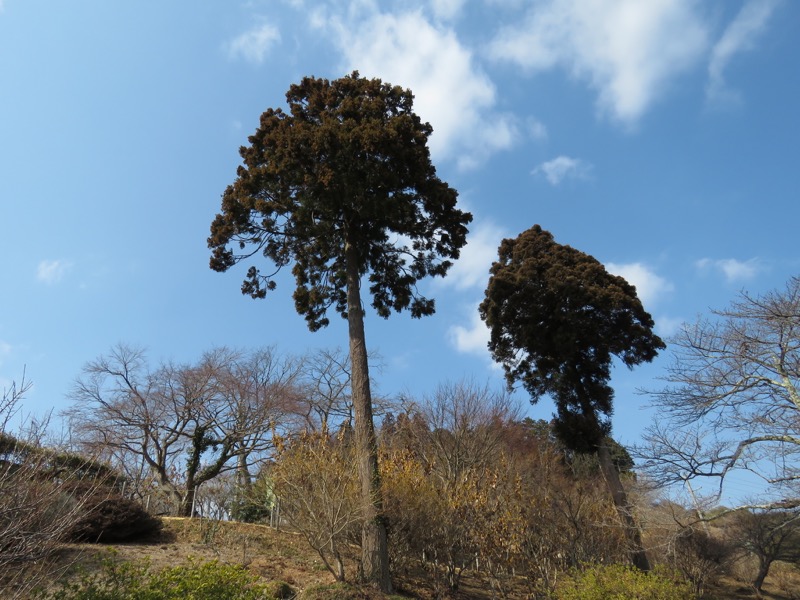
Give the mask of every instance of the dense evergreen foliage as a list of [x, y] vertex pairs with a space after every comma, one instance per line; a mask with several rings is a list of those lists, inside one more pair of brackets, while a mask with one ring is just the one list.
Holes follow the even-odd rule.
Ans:
[[610, 419], [613, 409], [613, 390], [609, 384], [612, 358], [616, 356], [629, 367], [652, 360], [666, 344], [652, 331], [654, 322], [637, 297], [635, 288], [621, 277], [610, 274], [595, 258], [569, 246], [558, 244], [550, 233], [536, 225], [513, 239], [504, 239], [500, 247], [498, 260], [493, 264], [485, 298], [480, 307], [481, 316], [491, 330], [490, 349], [494, 358], [503, 366], [509, 384], [521, 383], [535, 401], [546, 393], [553, 398], [557, 407], [556, 432], [567, 446], [582, 451], [594, 451], [610, 432]]
[[[373, 308], [382, 318], [407, 309], [414, 318], [434, 313], [434, 301], [421, 295], [416, 283], [427, 276], [444, 276], [466, 242], [467, 226], [472, 216], [456, 208], [457, 192], [437, 177], [426, 142], [433, 129], [413, 112], [413, 93], [375, 79], [365, 79], [355, 73], [333, 81], [308, 76], [287, 91], [288, 112], [271, 108], [262, 114], [259, 128], [240, 151], [243, 160], [234, 183], [222, 195], [222, 209], [212, 223], [208, 245], [212, 249], [211, 268], [221, 272], [259, 253], [271, 261], [276, 272], [291, 264], [296, 285], [294, 293], [295, 306], [313, 332], [328, 324], [327, 310], [332, 307], [348, 320], [356, 437], [363, 501], [365, 507], [362, 548], [365, 577], [386, 591], [391, 589], [385, 525], [381, 513], [381, 498], [361, 294], [362, 280], [366, 278]], [[271, 269], [265, 276], [255, 264], [249, 267], [241, 292], [262, 299], [276, 284]]]

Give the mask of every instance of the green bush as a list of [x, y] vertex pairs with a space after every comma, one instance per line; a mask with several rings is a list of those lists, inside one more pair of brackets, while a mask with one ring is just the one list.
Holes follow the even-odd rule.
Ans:
[[271, 586], [257, 583], [257, 578], [241, 566], [221, 564], [215, 561], [203, 563], [192, 561], [188, 564], [174, 567], [151, 573], [147, 563], [130, 563], [109, 559], [103, 561], [101, 569], [96, 573], [82, 575], [79, 581], [63, 585], [62, 590], [38, 596], [43, 600], [278, 600], [285, 597], [287, 585]]
[[666, 573], [657, 571], [648, 573], [630, 567], [619, 565], [597, 565], [573, 573], [558, 585], [555, 594], [556, 600], [690, 600], [695, 597], [690, 584]]
[[143, 592], [148, 570], [148, 563], [141, 563], [121, 562], [112, 557], [103, 560], [100, 570], [94, 573], [82, 572], [78, 580], [65, 583], [58, 591], [50, 593], [44, 592], [39, 593], [36, 597], [45, 600], [130, 600], [144, 598]]
[[194, 600], [255, 600], [268, 598], [263, 585], [256, 584], [256, 578], [243, 567], [236, 565], [228, 565], [215, 562], [208, 562], [201, 564], [194, 563], [187, 565], [170, 568], [159, 572], [149, 581], [148, 590], [152, 595], [145, 596], [146, 600], [182, 600], [190, 598]]

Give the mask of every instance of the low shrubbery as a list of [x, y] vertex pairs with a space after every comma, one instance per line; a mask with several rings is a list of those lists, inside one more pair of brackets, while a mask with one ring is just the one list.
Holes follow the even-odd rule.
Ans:
[[661, 572], [643, 572], [634, 568], [620, 565], [595, 565], [580, 571], [576, 571], [557, 585], [555, 596], [556, 600], [692, 600], [695, 596], [691, 585], [667, 573]]
[[196, 600], [277, 600], [292, 597], [295, 592], [283, 582], [259, 583], [258, 578], [242, 566], [223, 564], [215, 561], [205, 562], [191, 561], [187, 564], [152, 572], [148, 564], [119, 561], [110, 558], [103, 561], [101, 569], [94, 573], [84, 573], [75, 581], [65, 584], [58, 591], [40, 593], [38, 599], [43, 600], [182, 600], [189, 598]]

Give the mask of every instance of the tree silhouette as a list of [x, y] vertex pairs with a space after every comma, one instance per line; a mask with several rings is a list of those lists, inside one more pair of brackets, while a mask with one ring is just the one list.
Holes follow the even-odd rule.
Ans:
[[390, 587], [385, 526], [381, 514], [376, 443], [373, 422], [361, 293], [362, 279], [366, 278], [374, 310], [385, 319], [393, 311], [409, 310], [413, 318], [433, 314], [435, 301], [421, 296], [415, 284], [425, 276], [444, 276], [465, 243], [470, 214], [456, 209], [457, 192], [436, 176], [426, 142], [433, 129], [413, 112], [412, 92], [355, 73], [333, 81], [309, 77], [290, 87], [286, 96], [290, 112], [270, 108], [262, 114], [259, 128], [240, 151], [244, 163], [222, 197], [222, 209], [212, 223], [208, 245], [212, 249], [211, 268], [220, 272], [259, 253], [275, 265], [275, 271], [263, 275], [257, 266], [250, 266], [241, 291], [259, 299], [275, 287], [274, 274], [289, 264], [296, 282], [294, 304], [313, 332], [328, 324], [327, 311], [331, 307], [348, 320], [353, 398], [363, 500], [367, 506], [363, 532], [362, 559], [365, 578], [387, 591]]
[[479, 312], [491, 331], [489, 348], [494, 358], [502, 364], [509, 386], [519, 382], [530, 394], [534, 403], [545, 394], [552, 396], [557, 408], [553, 431], [568, 448], [580, 452], [596, 452], [614, 500], [631, 533], [632, 559], [635, 565], [645, 570], [650, 569], [618, 473], [612, 463], [607, 439], [611, 431], [610, 417], [613, 410], [613, 391], [609, 384], [612, 361], [615, 355], [628, 367], [652, 360], [665, 345], [653, 332], [653, 319], [643, 308], [634, 288], [622, 278], [608, 273], [596, 259], [569, 246], [558, 244], [550, 233], [536, 225], [513, 239], [506, 239], [501, 243], [498, 260], [492, 265], [490, 280]]

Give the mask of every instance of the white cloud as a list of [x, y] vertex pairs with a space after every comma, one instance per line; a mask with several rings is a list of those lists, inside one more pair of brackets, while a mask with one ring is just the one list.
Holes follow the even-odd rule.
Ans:
[[452, 19], [458, 16], [461, 12], [465, 3], [465, 0], [431, 0], [430, 4], [434, 15], [440, 19]]
[[567, 178], [578, 179], [585, 179], [591, 171], [592, 165], [582, 160], [562, 155], [539, 165], [531, 172], [535, 175], [543, 175], [551, 185], [556, 186]]
[[61, 259], [55, 260], [43, 260], [38, 264], [37, 271], [37, 279], [41, 282], [50, 285], [57, 283], [62, 280], [66, 273], [71, 269], [72, 265], [71, 261]]
[[759, 259], [755, 258], [745, 261], [740, 261], [736, 259], [713, 259], [705, 258], [696, 262], [696, 267], [702, 271], [713, 270], [720, 271], [728, 282], [742, 281], [751, 279], [757, 275], [762, 268]]
[[279, 42], [281, 38], [279, 30], [273, 25], [263, 21], [262, 23], [236, 37], [226, 45], [227, 51], [230, 58], [242, 58], [247, 61], [256, 64], [261, 64], [272, 46]]
[[369, 10], [359, 11], [352, 5], [346, 14], [331, 14], [323, 10], [313, 16], [314, 25], [334, 31], [348, 70], [358, 70], [363, 76], [379, 77], [385, 81], [411, 89], [415, 96], [415, 111], [435, 128], [428, 144], [435, 159], [453, 159], [461, 169], [473, 168], [495, 152], [510, 148], [520, 136], [519, 125], [513, 116], [496, 112], [497, 92], [489, 77], [477, 67], [471, 51], [461, 43], [452, 29], [430, 23], [421, 11], [398, 14], [385, 14]]
[[546, 0], [533, 4], [518, 24], [502, 28], [489, 46], [489, 55], [495, 59], [511, 61], [530, 71], [536, 71], [560, 67], [567, 69], [577, 79], [585, 81], [597, 91], [599, 110], [628, 125], [634, 124], [663, 93], [668, 84], [675, 76], [691, 67], [701, 58], [707, 47], [707, 33], [696, 11], [697, 3], [691, 0]]
[[449, 329], [448, 334], [451, 343], [456, 350], [461, 353], [472, 354], [489, 358], [488, 343], [490, 339], [490, 332], [488, 328], [481, 318], [476, 307], [475, 307], [466, 326], [453, 326]]
[[737, 101], [737, 95], [726, 86], [724, 72], [732, 59], [735, 55], [752, 49], [758, 36], [762, 34], [770, 17], [779, 4], [778, 0], [749, 0], [742, 8], [735, 18], [728, 26], [717, 43], [713, 47], [708, 68], [708, 74], [709, 78], [706, 90], [707, 99], [716, 102], [728, 100]]
[[660, 336], [664, 338], [671, 337], [677, 333], [685, 322], [685, 320], [680, 318], [667, 317], [662, 315], [654, 319], [655, 323], [655, 332]]
[[506, 235], [502, 229], [490, 223], [485, 223], [478, 225], [474, 225], [468, 237], [467, 244], [461, 251], [460, 257], [454, 264], [444, 279], [436, 280], [441, 285], [451, 286], [458, 290], [477, 289], [484, 290], [488, 282], [490, 265], [497, 259], [498, 249], [502, 240]]
[[622, 277], [631, 284], [636, 287], [637, 295], [646, 308], [656, 303], [660, 298], [674, 290], [673, 284], [656, 274], [652, 269], [641, 263], [636, 262], [634, 263], [609, 263], [605, 264], [606, 270], [611, 273]]

